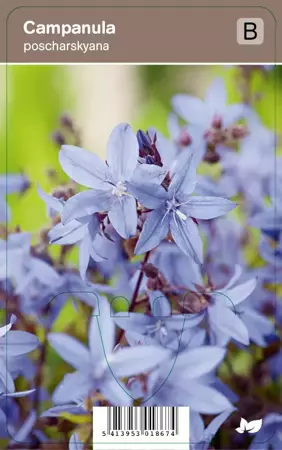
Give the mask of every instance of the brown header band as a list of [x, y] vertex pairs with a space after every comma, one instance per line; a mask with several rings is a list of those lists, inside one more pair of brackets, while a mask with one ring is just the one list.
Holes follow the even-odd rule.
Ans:
[[[235, 5], [225, 1], [225, 5], [189, 5], [189, 2], [174, 5], [164, 2], [159, 6], [151, 6], [146, 2], [119, 6], [116, 1], [113, 7], [106, 3], [102, 6], [95, 6], [94, 0], [90, 4], [83, 6], [76, 6], [74, 2], [69, 1], [69, 6], [60, 6], [37, 1], [37, 5], [23, 5], [23, 0], [21, 6], [6, 8], [5, 15], [6, 45], [1, 47], [0, 57], [1, 62], [16, 63], [109, 63], [113, 62], [132, 63], [263, 63], [282, 62], [282, 38], [278, 41], [281, 31], [277, 28], [276, 15], [266, 7]], [[280, 17], [282, 17], [282, 2], [278, 0], [272, 4], [280, 8]]]

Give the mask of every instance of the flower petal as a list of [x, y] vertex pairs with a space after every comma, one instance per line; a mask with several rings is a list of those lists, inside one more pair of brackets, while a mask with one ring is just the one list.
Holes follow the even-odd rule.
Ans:
[[181, 94], [177, 94], [171, 99], [172, 106], [175, 112], [180, 116], [187, 122], [193, 124], [201, 125], [205, 126], [208, 122], [209, 118], [208, 112], [205, 104], [202, 99], [189, 95]]
[[28, 187], [29, 183], [25, 175], [21, 174], [9, 174], [8, 172], [8, 174], [0, 176], [0, 192], [6, 195], [7, 194], [19, 192], [22, 192]]
[[84, 443], [81, 441], [79, 436], [78, 433], [73, 433], [69, 441], [69, 450], [82, 450], [84, 446]]
[[137, 137], [129, 125], [124, 122], [113, 129], [108, 141], [106, 153], [107, 155], [107, 162], [111, 170], [112, 175], [116, 181], [129, 181], [134, 173], [138, 161], [139, 151], [139, 147]]
[[[190, 438], [191, 442], [196, 443], [201, 443], [203, 439], [204, 435], [204, 424], [203, 420], [200, 415], [200, 414], [192, 410], [189, 414], [190, 428]], [[203, 450], [207, 450], [205, 449], [200, 449]]]
[[88, 223], [82, 223], [79, 221], [74, 220], [65, 225], [61, 223], [56, 225], [49, 231], [48, 235], [51, 244], [66, 245], [74, 244], [79, 241], [84, 237], [87, 232], [88, 228]]
[[233, 210], [237, 205], [237, 204], [227, 199], [219, 197], [199, 196], [195, 196], [190, 199], [182, 208], [189, 216], [194, 218], [203, 220], [208, 219], [212, 219], [223, 215]]
[[111, 190], [88, 190], [77, 194], [72, 197], [66, 202], [62, 212], [62, 223], [66, 225], [68, 223], [74, 219], [77, 219], [91, 215], [96, 212], [101, 211], [107, 211], [110, 207], [113, 197]]
[[30, 273], [32, 273], [32, 276], [41, 282], [45, 285], [49, 285], [53, 287], [57, 287], [63, 283], [62, 278], [58, 273], [51, 265], [40, 259], [35, 257], [32, 257], [29, 262], [29, 265]]
[[90, 252], [91, 240], [90, 236], [87, 232], [83, 239], [79, 242], [79, 272], [81, 277], [83, 281], [86, 281], [86, 273], [88, 268], [90, 257]]
[[79, 269], [81, 278], [85, 281], [86, 277], [86, 273], [88, 268], [90, 257], [91, 256], [94, 261], [100, 261], [104, 259], [104, 258], [96, 253], [95, 248], [95, 239], [98, 234], [100, 226], [99, 220], [95, 214], [90, 218], [87, 229], [83, 238], [79, 243]]
[[169, 113], [168, 118], [168, 130], [171, 137], [176, 141], [179, 139], [181, 130], [181, 127], [180, 127], [178, 118], [176, 114], [172, 112], [173, 113]]
[[55, 350], [66, 362], [72, 366], [77, 369], [83, 369], [83, 367], [88, 365], [90, 361], [89, 351], [82, 343], [70, 336], [66, 334], [62, 333], [48, 333], [48, 340], [50, 344]]
[[209, 110], [211, 114], [215, 114], [217, 113], [219, 114], [223, 112], [225, 108], [227, 100], [225, 84], [224, 79], [220, 77], [218, 77], [212, 82], [208, 88], [205, 96], [205, 100]]
[[[149, 298], [151, 307], [152, 315], [155, 317], [171, 317], [172, 315], [172, 308], [170, 303], [166, 296], [161, 292], [159, 291], [152, 291], [150, 292], [149, 293]], [[184, 320], [183, 316], [182, 319]]]
[[192, 257], [197, 264], [202, 264], [203, 260], [203, 253], [202, 242], [197, 225], [194, 222], [191, 218], [187, 217], [185, 221], [181, 220], [175, 213], [170, 221], [170, 227], [173, 239], [179, 248], [188, 256]]
[[40, 417], [59, 417], [62, 413], [66, 412], [70, 414], [79, 415], [83, 415], [87, 414], [87, 413], [83, 407], [72, 403], [70, 404], [61, 405], [53, 407], [43, 412]]
[[[170, 317], [166, 319], [166, 325], [168, 329], [178, 331], [183, 331], [189, 328], [193, 328], [203, 321], [204, 317], [204, 313], [201, 313], [197, 314], [188, 314], [184, 315], [180, 314], [174, 314]], [[196, 334], [196, 332], [194, 329], [193, 333]], [[182, 336], [183, 338], [183, 333]]]
[[[33, 334], [26, 332], [18, 330], [12, 330], [0, 339], [0, 343], [4, 348], [4, 353], [6, 353], [6, 358], [22, 355], [30, 352], [37, 348], [39, 344], [38, 338]], [[0, 353], [3, 353], [1, 348]]]
[[112, 352], [114, 346], [115, 328], [113, 317], [111, 317], [111, 307], [106, 297], [100, 297], [99, 306], [99, 315], [93, 315], [90, 322], [89, 331], [89, 346], [91, 354], [92, 359], [95, 363], [104, 362], [106, 357]]
[[236, 264], [235, 267], [235, 271], [233, 275], [227, 284], [224, 288], [223, 290], [225, 291], [232, 287], [241, 276], [243, 271], [242, 267], [240, 265]]
[[136, 234], [137, 223], [136, 201], [134, 197], [128, 195], [124, 195], [116, 200], [112, 205], [110, 210], [108, 216], [113, 226], [120, 236], [126, 239], [130, 238]]
[[221, 426], [227, 419], [236, 409], [235, 407], [231, 407], [231, 408], [226, 411], [225, 411], [216, 417], [210, 422], [205, 431], [205, 434], [209, 436], [214, 436], [217, 432]]
[[53, 394], [52, 399], [55, 404], [60, 405], [86, 398], [89, 393], [91, 389], [95, 388], [91, 382], [88, 372], [80, 371], [65, 375], [62, 382], [58, 385]]
[[114, 315], [113, 319], [118, 327], [126, 331], [130, 331], [142, 334], [146, 334], [147, 330], [146, 327], [154, 325], [156, 321], [154, 318], [143, 314], [144, 313], [137, 313], [131, 312], [128, 317], [123, 314], [125, 313], [118, 313]]
[[179, 376], [188, 379], [196, 379], [203, 375], [207, 374], [217, 367], [222, 361], [226, 353], [226, 350], [218, 347], [207, 346], [203, 346], [203, 347], [191, 349], [184, 352], [179, 355], [176, 362], [175, 369], [180, 372]]
[[138, 165], [133, 175], [132, 180], [139, 182], [161, 184], [165, 177], [167, 173], [167, 169], [163, 167], [158, 166], [151, 164], [138, 164]]
[[76, 146], [68, 145], [63, 145], [59, 153], [59, 160], [62, 168], [67, 175], [74, 181], [86, 187], [102, 189], [107, 178], [108, 170], [107, 165], [97, 156], [95, 154]]
[[7, 368], [3, 359], [0, 358], [0, 382], [2, 382], [6, 389], [7, 389], [8, 393], [14, 393], [15, 389], [14, 381], [13, 381], [12, 377]]
[[61, 213], [63, 209], [64, 205], [64, 203], [63, 201], [48, 194], [44, 192], [38, 184], [37, 187], [37, 191], [41, 199], [45, 202], [48, 207], [57, 212]]
[[128, 184], [128, 188], [130, 192], [141, 204], [147, 208], [152, 209], [156, 209], [163, 205], [168, 196], [167, 192], [162, 186], [152, 183], [137, 182], [134, 180]]
[[176, 164], [173, 169], [172, 178], [168, 191], [170, 195], [174, 197], [179, 193], [190, 195], [194, 190], [196, 185], [197, 179], [197, 167], [199, 163], [199, 155], [195, 152], [183, 152], [178, 159]]
[[149, 213], [148, 217], [143, 226], [143, 228], [136, 246], [135, 249], [135, 254], [140, 254], [148, 251], [156, 247], [162, 240], [166, 238], [169, 230], [170, 214], [167, 214], [166, 208], [160, 208], [156, 210]]
[[31, 390], [22, 391], [18, 392], [10, 393], [3, 394], [4, 397], [21, 398], [31, 394], [32, 393], [34, 393], [36, 389], [29, 389]]
[[131, 397], [129, 392], [126, 387], [123, 383], [117, 381], [116, 379], [108, 378], [103, 383], [100, 387], [100, 391], [105, 398], [109, 400], [112, 405], [121, 406], [131, 406], [133, 401]]
[[32, 410], [29, 414], [27, 418], [26, 418], [21, 426], [13, 436], [13, 438], [12, 438], [14, 442], [21, 443], [19, 442], [26, 444], [22, 446], [28, 446], [27, 443], [28, 439], [30, 435], [33, 430], [37, 417], [36, 411]]
[[225, 335], [230, 337], [245, 345], [249, 345], [249, 336], [248, 331], [242, 320], [230, 309], [226, 307], [225, 308], [220, 305], [216, 304], [208, 308], [209, 321], [211, 325], [214, 323], [218, 329], [224, 333]]
[[220, 291], [223, 294], [230, 299], [230, 303], [232, 303], [232, 305], [237, 305], [242, 302], [250, 296], [255, 289], [257, 285], [257, 278], [253, 278], [241, 284], [229, 289], [224, 289]]
[[227, 127], [233, 124], [239, 120], [244, 118], [245, 117], [246, 117], [247, 112], [247, 108], [242, 104], [233, 104], [227, 106], [225, 112], [224, 110], [223, 119], [223, 126]]
[[4, 326], [0, 327], [0, 338], [1, 338], [6, 335], [6, 334], [11, 328], [13, 324], [14, 324], [16, 320], [16, 316], [12, 315], [12, 316], [8, 324]]
[[171, 355], [171, 352], [163, 347], [151, 345], [138, 345], [140, 346], [127, 347], [118, 352], [112, 354], [108, 362], [115, 375], [118, 377], [126, 377], [136, 375], [143, 374], [156, 367], [164, 361], [169, 359]]
[[255, 344], [262, 347], [266, 347], [266, 342], [265, 337], [275, 333], [275, 329], [274, 325], [271, 321], [261, 314], [256, 311], [249, 308], [244, 308], [241, 318], [248, 330], [250, 338]]
[[233, 405], [230, 402], [225, 396], [213, 388], [209, 386], [204, 385], [192, 382], [187, 383], [182, 383], [181, 388], [187, 394], [185, 401], [190, 408], [200, 413], [207, 414], [217, 414], [232, 408]]

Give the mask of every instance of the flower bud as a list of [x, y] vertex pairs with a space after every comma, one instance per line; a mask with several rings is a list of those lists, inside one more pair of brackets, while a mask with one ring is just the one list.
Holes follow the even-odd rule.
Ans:
[[218, 115], [215, 115], [212, 121], [212, 128], [219, 129], [221, 129], [223, 124], [222, 122], [222, 118]]
[[140, 130], [138, 130], [137, 133], [137, 138], [141, 155], [141, 156], [143, 155], [144, 156], [148, 154], [152, 154], [151, 142], [150, 141], [149, 137], [144, 131]]
[[180, 134], [178, 142], [179, 145], [185, 147], [191, 144], [192, 142], [192, 140], [190, 136], [185, 128], [183, 128], [180, 133]]
[[54, 143], [60, 146], [65, 145], [66, 141], [65, 143], [65, 139], [64, 137], [60, 131], [55, 131], [52, 136], [52, 141], [53, 139]]
[[219, 162], [220, 161], [220, 157], [216, 152], [216, 150], [212, 150], [208, 148], [204, 157], [204, 161], [211, 164], [215, 164]]
[[248, 131], [246, 126], [242, 125], [235, 125], [237, 126], [233, 126], [230, 131], [231, 133], [231, 135], [234, 140], [241, 139], [247, 136], [248, 135]]
[[210, 300], [210, 296], [207, 294], [198, 294], [197, 292], [191, 291], [185, 294], [183, 299], [179, 301], [179, 303], [182, 308], [182, 313], [186, 313], [197, 314], [203, 312], [209, 305]]
[[72, 118], [67, 114], [62, 114], [60, 118], [60, 122], [61, 126], [62, 126], [71, 130], [75, 129], [74, 128], [74, 126]]

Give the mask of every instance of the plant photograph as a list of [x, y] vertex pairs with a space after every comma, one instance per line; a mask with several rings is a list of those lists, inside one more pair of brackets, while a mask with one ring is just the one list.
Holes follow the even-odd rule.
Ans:
[[[93, 448], [94, 407], [108, 407], [116, 416], [104, 427], [109, 436], [136, 436], [138, 429], [132, 406], [140, 410], [142, 431], [169, 436], [171, 443], [177, 431], [177, 407], [189, 407], [190, 440], [186, 450], [249, 449], [282, 450], [282, 157], [281, 122], [282, 80], [280, 67], [269, 65], [94, 65], [8, 65], [0, 68], [4, 90], [1, 103], [0, 140], [0, 432], [0, 449], [79, 450]], [[172, 415], [165, 425], [158, 416], [165, 406]]]

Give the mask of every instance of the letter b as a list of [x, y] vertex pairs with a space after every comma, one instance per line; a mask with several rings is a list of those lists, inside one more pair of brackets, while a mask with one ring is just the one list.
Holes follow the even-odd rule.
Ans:
[[237, 43], [240, 45], [261, 45], [264, 41], [264, 21], [260, 18], [242, 18], [237, 21]]
[[247, 40], [251, 40], [256, 39], [257, 35], [257, 30], [256, 32], [257, 25], [253, 22], [245, 22], [244, 25], [244, 39]]

